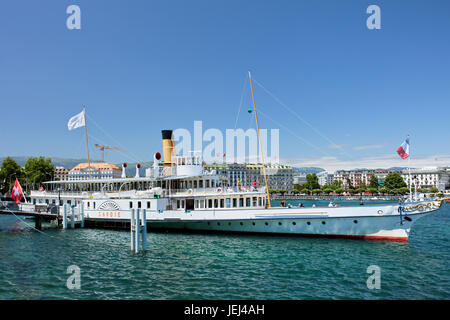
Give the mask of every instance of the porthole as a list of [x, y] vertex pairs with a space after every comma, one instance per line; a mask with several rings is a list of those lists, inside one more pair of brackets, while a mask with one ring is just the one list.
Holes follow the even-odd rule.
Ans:
[[252, 225], [255, 226], [255, 222], [252, 222]]
[[266, 227], [268, 224], [268, 222], [265, 222]]
[[296, 224], [295, 220], [294, 222], [292, 222], [293, 225], [297, 225]]
[[217, 222], [217, 225], [220, 226], [220, 222]]
[[210, 225], [210, 222], [207, 222], [208, 225]]
[[279, 223], [277, 224], [281, 226], [282, 224], [282, 222], [277, 222]]
[[308, 221], [307, 224], [308, 225], [310, 225], [312, 223]]
[[231, 222], [229, 222], [228, 225], [231, 226]]
[[243, 222], [240, 222], [241, 227], [243, 224]]
[[357, 220], [353, 220], [353, 221], [356, 225], [358, 222]]
[[327, 223], [324, 221], [322, 221], [322, 224], [325, 225]]

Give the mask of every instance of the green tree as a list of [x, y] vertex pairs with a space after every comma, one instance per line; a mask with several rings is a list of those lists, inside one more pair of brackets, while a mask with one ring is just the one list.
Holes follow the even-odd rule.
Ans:
[[392, 190], [402, 188], [407, 186], [405, 182], [399, 173], [395, 172], [392, 172], [387, 175], [384, 182], [384, 186], [387, 190], [391, 192]]
[[379, 183], [378, 178], [374, 175], [372, 175], [370, 179], [369, 186], [369, 188], [374, 188], [378, 189], [379, 187]]
[[430, 193], [438, 193], [439, 191], [437, 187], [434, 186], [430, 188]]
[[318, 182], [318, 178], [316, 174], [314, 173], [312, 174], [307, 174], [306, 179], [305, 188], [311, 192], [315, 189], [320, 189], [320, 186]]
[[24, 181], [24, 172], [20, 165], [16, 161], [10, 157], [6, 157], [3, 161], [0, 170], [0, 190], [2, 194], [9, 193], [11, 190], [16, 178], [17, 178], [22, 185]]
[[403, 194], [407, 194], [409, 193], [409, 189], [407, 187], [404, 187], [397, 189], [398, 193], [402, 194], [405, 195]]
[[378, 188], [369, 187], [368, 190], [371, 194], [377, 193], [378, 192]]
[[333, 180], [332, 185], [331, 183], [331, 188], [336, 191], [338, 189], [342, 187], [342, 180]]
[[354, 187], [352, 184], [351, 180], [349, 179], [351, 178], [347, 178], [346, 181], [347, 181], [347, 185], [348, 189], [353, 189]]
[[341, 194], [345, 192], [345, 189], [341, 188], [338, 188], [334, 191], [338, 194]]
[[28, 158], [25, 164], [24, 169], [27, 180], [30, 187], [35, 187], [41, 185], [45, 181], [52, 180], [54, 167], [51, 162], [51, 158], [46, 158], [42, 157], [36, 158], [32, 157]]

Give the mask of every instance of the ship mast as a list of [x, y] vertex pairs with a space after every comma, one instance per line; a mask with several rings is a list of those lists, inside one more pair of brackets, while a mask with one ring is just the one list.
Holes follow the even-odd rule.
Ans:
[[259, 148], [262, 162], [263, 172], [266, 190], [267, 197], [268, 201], [268, 207], [270, 208], [271, 206], [270, 195], [268, 187], [265, 164], [264, 162], [264, 158], [261, 141], [259, 129], [259, 125], [258, 121], [256, 108], [253, 90], [251, 74], [248, 70], [251, 90], [253, 103], [257, 130], [259, 144]]

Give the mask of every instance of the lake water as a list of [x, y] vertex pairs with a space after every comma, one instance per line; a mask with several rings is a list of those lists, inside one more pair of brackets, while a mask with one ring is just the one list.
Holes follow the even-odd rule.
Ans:
[[[125, 231], [90, 229], [61, 230], [52, 228], [44, 229], [42, 234], [27, 227], [19, 221], [11, 225], [17, 219], [12, 216], [0, 216], [0, 228], [8, 224], [10, 229], [0, 231], [0, 299], [278, 299], [450, 299], [450, 273], [449, 269], [450, 239], [450, 206], [445, 204], [441, 210], [417, 221], [413, 227], [408, 243], [357, 240], [250, 235], [171, 233], [148, 233], [148, 251], [144, 254], [134, 254], [130, 252], [130, 233]], [[366, 270], [373, 264], [381, 269], [381, 289], [368, 289], [366, 282], [370, 274]], [[66, 282], [69, 276], [67, 268], [73, 265], [80, 267], [81, 289], [67, 289]], [[302, 201], [308, 206], [315, 201]], [[295, 205], [299, 201], [287, 201]], [[329, 203], [316, 201], [320, 205]]]

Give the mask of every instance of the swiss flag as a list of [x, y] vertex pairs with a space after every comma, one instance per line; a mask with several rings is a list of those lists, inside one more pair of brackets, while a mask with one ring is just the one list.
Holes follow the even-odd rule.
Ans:
[[17, 204], [18, 203], [19, 203], [23, 194], [22, 191], [22, 189], [17, 179], [17, 177], [13, 188], [11, 194], [11, 198], [15, 200]]

